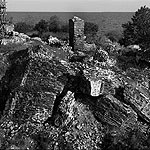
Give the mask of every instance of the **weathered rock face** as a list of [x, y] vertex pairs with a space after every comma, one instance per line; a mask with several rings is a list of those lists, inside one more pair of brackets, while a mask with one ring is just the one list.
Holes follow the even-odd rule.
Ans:
[[[20, 51], [22, 52], [13, 53], [9, 58], [9, 60], [11, 65], [8, 70], [7, 70], [5, 74], [7, 74], [2, 78], [1, 83], [1, 99], [2, 103], [1, 108], [1, 112], [3, 112], [4, 111], [6, 102], [9, 97], [11, 92], [19, 86], [23, 77], [25, 72], [24, 71], [26, 70], [26, 66], [28, 62], [29, 55], [28, 55], [27, 51]], [[25, 58], [23, 61], [22, 58], [22, 57], [26, 57]], [[20, 59], [19, 57], [20, 54]], [[21, 59], [22, 61], [20, 61]]]
[[[15, 52], [11, 55], [9, 57], [10, 66], [6, 72], [5, 76], [1, 79], [0, 96], [1, 106], [0, 110], [3, 114], [1, 126], [8, 129], [12, 136], [13, 126], [17, 126], [18, 128], [23, 125], [28, 126], [27, 124], [28, 120], [31, 123], [37, 124], [41, 123], [45, 121], [47, 117], [51, 115], [51, 113], [54, 101], [57, 95], [62, 92], [65, 84], [61, 81], [57, 81], [57, 77], [62, 75], [62, 74], [67, 72], [66, 68], [56, 59], [54, 59], [49, 55], [47, 53], [44, 48], [36, 46], [36, 47], [29, 48], [24, 50]], [[12, 122], [10, 129], [8, 126], [9, 122]], [[24, 132], [28, 131], [25, 127]]]
[[[14, 119], [21, 118], [22, 118], [22, 121], [26, 121], [30, 115], [31, 118], [31, 115], [29, 109], [30, 106], [38, 108], [39, 110], [44, 108], [50, 111], [50, 106], [52, 106], [56, 96], [57, 95], [63, 90], [63, 86], [65, 85], [59, 81], [57, 81], [57, 77], [67, 72], [66, 68], [57, 60], [54, 59], [46, 53], [42, 47], [35, 47], [27, 49], [17, 52], [16, 52], [9, 56], [10, 61], [10, 65], [11, 64], [1, 82], [1, 87], [2, 90], [1, 95], [2, 101], [10, 101], [9, 104], [10, 104], [9, 109], [14, 106], [10, 106], [13, 102], [16, 108], [12, 108], [12, 112], [8, 112], [14, 115]], [[25, 119], [23, 114], [25, 111], [25, 109], [29, 111]], [[21, 115], [20, 117], [17, 115]], [[22, 107], [22, 109], [19, 108]], [[5, 95], [3, 94], [6, 93]]]
[[[51, 49], [48, 49], [43, 46], [33, 46], [26, 49], [14, 52], [8, 56], [9, 66], [1, 81], [0, 88], [0, 100], [2, 103], [0, 110], [2, 113], [0, 124], [0, 134], [1, 148], [6, 149], [12, 149], [9, 147], [13, 147], [16, 149], [25, 149], [29, 148], [29, 150], [50, 149], [71, 149], [75, 150], [82, 149], [108, 149], [119, 145], [120, 140], [122, 143], [123, 150], [127, 144], [129, 149], [131, 145], [125, 141], [129, 141], [129, 133], [132, 137], [133, 130], [137, 130], [144, 139], [148, 141], [148, 125], [140, 122], [143, 122], [147, 119], [141, 116], [141, 110], [137, 110], [131, 102], [126, 100], [124, 93], [125, 93], [124, 89], [119, 90], [120, 82], [116, 73], [109, 66], [108, 61], [102, 62], [98, 62], [99, 59], [89, 61], [87, 60], [82, 62], [71, 62], [63, 60], [57, 56], [54, 55]], [[139, 116], [144, 118], [140, 121], [136, 120]], [[142, 145], [144, 141], [140, 140], [141, 144]]]
[[[41, 129], [44, 133], [45, 131], [43, 124], [49, 117], [54, 116], [55, 125], [60, 126], [63, 122], [57, 123], [57, 116], [63, 117], [65, 115], [64, 119], [65, 123], [70, 117], [67, 111], [71, 109], [78, 109], [72, 113], [77, 113], [80, 102], [76, 104], [75, 108], [71, 108], [75, 106], [68, 104], [73, 103], [68, 96], [67, 92], [71, 91], [71, 92], [79, 94], [90, 94], [90, 82], [84, 77], [83, 72], [80, 72], [72, 63], [72, 69], [59, 59], [53, 57], [52, 53], [47, 53], [47, 49], [41, 46], [34, 46], [23, 50], [17, 51], [9, 55], [8, 60], [10, 65], [7, 70], [1, 81], [0, 90], [0, 100], [2, 103], [0, 110], [2, 114], [1, 119], [1, 129], [4, 134], [2, 140], [6, 140], [9, 136], [9, 143], [4, 142], [2, 147], [7, 147], [11, 146], [16, 148], [20, 147], [15, 141], [22, 140], [24, 139], [31, 142], [24, 143], [24, 146], [21, 146], [21, 149], [27, 148], [34, 139], [33, 143], [39, 147], [38, 142], [42, 142], [36, 139], [36, 134], [41, 134]], [[61, 104], [64, 105], [66, 101], [63, 99], [67, 99], [66, 105], [68, 105], [68, 109], [64, 109], [64, 113], [60, 113], [59, 108], [63, 112], [60, 108], [61, 108]], [[56, 136], [58, 133], [54, 127], [51, 134]], [[80, 139], [86, 133], [86, 129], [79, 135], [77, 134], [76, 136], [81, 136]], [[71, 123], [73, 121], [71, 120], [65, 124], [64, 128]], [[85, 142], [90, 146], [91, 144], [85, 138]], [[66, 138], [72, 136], [66, 133]], [[94, 131], [91, 126], [88, 130]], [[74, 120], [78, 121], [81, 119], [77, 118]], [[71, 134], [73, 134], [77, 131], [72, 131]], [[57, 143], [57, 138], [53, 142]], [[54, 146], [54, 143], [49, 144]], [[23, 137], [22, 133], [25, 134]], [[76, 143], [81, 144], [76, 141]], [[87, 121], [90, 123], [90, 120]], [[48, 137], [48, 133], [46, 133]]]

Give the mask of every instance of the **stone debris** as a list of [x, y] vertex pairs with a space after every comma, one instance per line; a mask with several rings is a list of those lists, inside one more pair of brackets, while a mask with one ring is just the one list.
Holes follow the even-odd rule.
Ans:
[[22, 44], [30, 40], [30, 37], [27, 35], [23, 33], [13, 32], [13, 36], [8, 38], [3, 38], [1, 41], [1, 45], [15, 44]]
[[43, 42], [41, 38], [37, 37], [33, 37], [32, 39], [31, 37], [31, 40], [40, 42], [41, 43], [44, 45], [46, 45], [48, 43], [44, 41]]
[[93, 42], [93, 44], [89, 44], [85, 42], [84, 45], [83, 50], [86, 51], [96, 51], [96, 46]]
[[91, 85], [91, 95], [94, 96], [100, 96], [98, 95], [102, 94], [101, 88], [102, 84], [102, 81], [101, 80], [97, 80], [97, 81], [92, 80], [90, 81]]
[[134, 49], [140, 51], [141, 49], [139, 45], [131, 45], [126, 48]]
[[51, 36], [50, 36], [48, 40], [48, 43], [51, 47], [53, 45], [60, 44], [60, 40], [58, 38]]

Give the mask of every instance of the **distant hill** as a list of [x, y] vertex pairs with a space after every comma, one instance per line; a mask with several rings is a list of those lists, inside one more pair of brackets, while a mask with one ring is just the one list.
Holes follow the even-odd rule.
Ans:
[[22, 21], [24, 21], [28, 23], [33, 24], [37, 23], [40, 19], [43, 19], [48, 20], [51, 16], [55, 15], [65, 22], [69, 22], [67, 21], [74, 16], [77, 16], [85, 20], [86, 21], [97, 23], [99, 26], [99, 32], [101, 33], [105, 33], [109, 31], [114, 30], [122, 31], [122, 26], [121, 28], [122, 23], [125, 23], [130, 20], [134, 13], [132, 12], [8, 12], [8, 16], [6, 17], [10, 18], [12, 17], [14, 23]]

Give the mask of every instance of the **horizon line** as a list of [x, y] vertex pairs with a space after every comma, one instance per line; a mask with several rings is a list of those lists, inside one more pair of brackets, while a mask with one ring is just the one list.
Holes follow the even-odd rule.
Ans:
[[10, 12], [27, 12], [32, 13], [30, 12], [41, 13], [39, 12], [44, 13], [46, 12], [51, 13], [63, 13], [61, 12], [68, 13], [114, 13], [112, 12], [117, 13], [134, 13], [134, 11], [65, 11], [67, 12], [63, 11], [55, 11], [57, 12], [53, 11], [8, 11], [5, 13]]

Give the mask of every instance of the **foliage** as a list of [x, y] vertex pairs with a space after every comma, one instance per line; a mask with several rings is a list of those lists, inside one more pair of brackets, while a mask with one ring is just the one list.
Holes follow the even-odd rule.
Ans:
[[98, 48], [102, 48], [103, 49], [109, 53], [111, 49], [112, 45], [112, 42], [105, 36], [96, 36], [95, 40], [95, 44], [96, 44]]
[[123, 31], [124, 36], [122, 40], [119, 42], [124, 45], [126, 45], [124, 46], [136, 44], [141, 46], [141, 47], [145, 49], [149, 47], [150, 46], [149, 42], [150, 36], [150, 8], [149, 8], [145, 6], [143, 7], [142, 7], [135, 12], [135, 14], [128, 23], [122, 25], [123, 29], [124, 27], [124, 33]]
[[93, 34], [94, 35], [98, 32], [99, 28], [97, 24], [90, 22], [85, 22], [85, 29], [84, 27], [85, 34]]
[[41, 20], [35, 25], [34, 29], [40, 32], [41, 35], [43, 32], [47, 32], [48, 30], [48, 22], [42, 19], [43, 20]]
[[120, 31], [116, 30], [112, 30], [110, 31], [109, 31], [105, 34], [107, 38], [108, 38], [113, 42], [118, 42], [122, 37], [122, 33]]
[[28, 24], [25, 23], [27, 22], [19, 22], [15, 24], [15, 31], [25, 33], [29, 32], [33, 30], [33, 26]]
[[34, 30], [39, 31], [40, 33], [40, 37], [44, 38], [42, 37], [49, 34], [48, 33], [48, 32], [52, 32], [55, 33], [59, 32], [64, 33], [68, 33], [69, 29], [69, 24], [62, 22], [57, 16], [53, 16], [49, 18], [51, 19], [47, 21], [42, 19], [43, 20], [41, 20], [35, 25]]
[[127, 55], [130, 53], [126, 53], [125, 55], [117, 56], [117, 63], [119, 68], [123, 70], [125, 70], [129, 68], [133, 68], [131, 67], [136, 68], [139, 67], [137, 65], [139, 64], [137, 64], [135, 56], [131, 56]]
[[61, 32], [69, 32], [69, 24], [65, 23], [63, 24], [62, 24], [61, 28]]
[[57, 38], [64, 41], [68, 41], [69, 37], [69, 34], [65, 32], [55, 32], [57, 33], [51, 32], [45, 32], [40, 35], [40, 36], [42, 40], [48, 42], [49, 37], [50, 35], [54, 37], [58, 37]]
[[35, 18], [33, 16], [29, 15], [27, 15], [23, 20], [24, 23], [25, 21], [27, 25], [28, 24], [34, 26], [35, 24]]
[[50, 19], [48, 23], [48, 28], [50, 32], [59, 32], [61, 28], [61, 23], [58, 17], [57, 16], [53, 16], [51, 17], [50, 18]]
[[98, 45], [98, 42], [101, 37], [97, 35], [93, 35], [93, 36], [90, 34], [86, 34], [86, 42], [90, 44], [96, 43], [94, 44]]
[[[34, 26], [29, 24], [31, 24], [29, 20], [29, 23], [22, 22], [15, 25], [15, 29], [16, 31], [26, 33], [32, 37], [38, 36], [43, 39], [41, 40], [47, 41], [50, 35], [55, 36], [60, 39], [63, 40], [67, 41], [69, 36], [68, 34], [69, 32], [69, 24], [66, 22], [61, 21], [59, 17], [55, 15], [56, 16], [51, 16], [49, 20], [46, 20], [42, 19], [33, 27]], [[90, 41], [87, 43], [95, 43], [95, 42], [97, 38], [96, 33], [97, 35], [98, 29], [98, 25], [94, 23], [90, 22], [85, 22], [85, 33], [87, 36], [87, 41]], [[28, 18], [31, 20], [31, 17]]]

